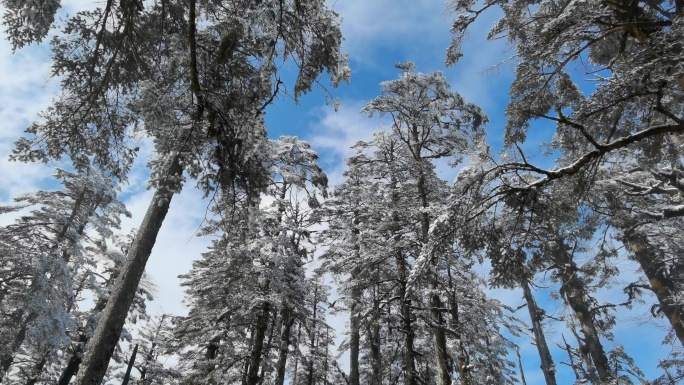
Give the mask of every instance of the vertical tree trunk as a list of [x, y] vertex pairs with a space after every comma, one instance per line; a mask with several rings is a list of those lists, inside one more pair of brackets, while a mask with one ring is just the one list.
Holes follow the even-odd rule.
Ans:
[[314, 385], [314, 375], [315, 367], [314, 369], [315, 358], [317, 354], [316, 350], [317, 334], [317, 329], [316, 331], [317, 323], [318, 287], [316, 286], [314, 287], [313, 300], [312, 323], [310, 339], [310, 354], [309, 363], [308, 382], [307, 380], [308, 385]]
[[380, 301], [378, 297], [379, 293], [378, 285], [376, 284], [373, 301], [374, 313], [374, 320], [369, 327], [369, 332], [370, 346], [372, 365], [372, 371], [371, 384], [382, 384], [382, 368], [381, 345], [381, 328], [379, 320], [380, 318]]
[[294, 371], [293, 375], [292, 384], [295, 385], [297, 384], [298, 369], [299, 359], [299, 354], [298, 352], [299, 348], [299, 344], [301, 336], [301, 321], [298, 325], [297, 340], [296, 338], [295, 353], [296, 353], [295, 357], [295, 361], [293, 371]]
[[279, 355], [277, 365], [275, 385], [284, 385], [287, 360], [290, 343], [291, 331], [292, 325], [294, 324], [295, 318], [293, 317], [291, 309], [284, 307], [281, 312], [282, 316], [282, 321], [280, 339]]
[[359, 295], [358, 290], [354, 289], [352, 296], [354, 302], [351, 306], [350, 311], [350, 339], [349, 343], [350, 351], [350, 364], [349, 385], [359, 385], [360, 378], [359, 369], [360, 338], [360, 323], [358, 317], [358, 304], [357, 299]]
[[398, 272], [398, 293], [400, 298], [401, 324], [401, 329], [404, 336], [405, 345], [404, 348], [405, 385], [418, 385], [418, 380], [416, 375], [415, 362], [415, 357], [414, 344], [415, 334], [412, 325], [412, 320], [411, 301], [407, 296], [407, 268], [405, 258], [400, 249], [396, 255], [396, 260]]
[[[431, 262], [432, 271], [428, 285], [430, 305], [430, 317], [432, 323], [435, 353], [435, 357], [437, 366], [437, 383], [440, 385], [451, 385], [451, 370], [449, 366], [449, 356], [447, 352], [445, 327], [443, 314], [442, 310], [443, 306], [438, 290], [437, 268], [438, 262], [436, 257], [432, 256]], [[428, 190], [426, 184], [425, 162], [422, 156], [421, 140], [418, 127], [414, 122], [410, 128], [411, 138], [412, 136], [411, 151], [419, 169], [419, 175], [417, 179], [417, 189], [420, 206], [419, 217], [421, 229], [420, 238], [421, 245], [427, 244], [429, 233], [430, 219], [427, 210], [429, 208], [428, 197]]]
[[518, 361], [520, 371], [521, 379], [521, 384], [523, 385], [527, 385], [524, 373], [522, 361], [518, 346], [515, 346], [515, 349]]
[[[267, 354], [271, 351], [273, 339], [276, 329], [276, 324], [279, 319], [275, 314], [271, 319], [271, 323], [269, 335], [267, 340], [265, 349], [263, 351]], [[260, 375], [259, 380], [259, 385], [263, 385], [265, 378], [266, 365], [261, 365]]]
[[[160, 186], [155, 193], [139, 229], [128, 251], [126, 261], [111, 294], [93, 335], [87, 346], [85, 355], [76, 381], [76, 385], [98, 385], [102, 382], [126, 319], [127, 314], [131, 304], [160, 229], [170, 206], [174, 192], [166, 186]], [[181, 175], [183, 170], [178, 156], [175, 156], [169, 168], [167, 174], [171, 179], [175, 179]]]
[[610, 381], [615, 377], [610, 369], [607, 357], [605, 353], [588, 304], [586, 298], [586, 291], [584, 287], [584, 283], [579, 279], [577, 266], [572, 259], [572, 255], [568, 252], [567, 247], [564, 242], [559, 241], [559, 247], [557, 251], [556, 265], [558, 266], [558, 272], [561, 278], [561, 291], [566, 302], [574, 312], [576, 319], [579, 321], [584, 338], [584, 344], [598, 374], [600, 381], [605, 382]]
[[252, 340], [252, 350], [250, 355], [249, 366], [246, 385], [257, 385], [259, 381], [259, 372], [263, 350], [263, 344], [268, 326], [268, 322], [270, 317], [271, 307], [270, 302], [266, 301], [262, 304], [260, 313], [258, 315], [255, 323], [254, 336]]
[[542, 319], [543, 312], [538, 306], [527, 281], [523, 280], [521, 284], [530, 316], [535, 341], [541, 362], [541, 368], [547, 385], [556, 385], [555, 372], [555, 366], [547, 344], [542, 325], [543, 317]]
[[623, 242], [633, 254], [635, 259], [639, 264], [649, 282], [651, 289], [656, 296], [659, 302], [660, 309], [669, 321], [680, 343], [684, 346], [684, 310], [681, 305], [675, 303], [674, 299], [678, 293], [671, 278], [666, 276], [667, 268], [663, 262], [653, 256], [651, 252], [651, 248], [646, 237], [637, 233], [635, 230], [631, 229], [624, 232]]
[[469, 356], [462, 338], [461, 331], [461, 326], [459, 314], [459, 303], [456, 294], [456, 290], [451, 272], [451, 265], [447, 269], [449, 289], [450, 291], [450, 305], [451, 325], [451, 329], [456, 333], [455, 338], [458, 342], [458, 353], [456, 366], [456, 371], [458, 372], [461, 385], [470, 385], [469, 374]]

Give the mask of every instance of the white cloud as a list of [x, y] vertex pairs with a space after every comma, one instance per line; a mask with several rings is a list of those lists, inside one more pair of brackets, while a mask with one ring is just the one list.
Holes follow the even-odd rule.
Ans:
[[448, 40], [448, 33], [450, 25], [450, 17], [445, 16], [445, 4], [443, 0], [427, 0], [423, 1], [401, 0], [377, 0], [373, 1], [357, 0], [329, 2], [331, 7], [342, 16], [342, 30], [345, 38], [344, 49], [350, 53], [352, 59], [361, 63], [372, 65], [373, 56], [377, 54], [378, 48], [394, 50], [396, 54], [406, 54], [410, 52], [409, 56], [426, 55], [434, 55], [436, 51], [425, 49], [439, 47], [438, 50], [442, 56]]
[[347, 101], [336, 111], [327, 107], [322, 109], [317, 121], [311, 124], [311, 133], [306, 137], [313, 147], [321, 156], [323, 161], [328, 163], [331, 167], [326, 170], [331, 186], [342, 183], [342, 173], [346, 168], [343, 159], [355, 153], [351, 147], [360, 141], [365, 141], [371, 139], [373, 134], [378, 128], [378, 120], [369, 118], [359, 111], [365, 106], [365, 102], [357, 101]]

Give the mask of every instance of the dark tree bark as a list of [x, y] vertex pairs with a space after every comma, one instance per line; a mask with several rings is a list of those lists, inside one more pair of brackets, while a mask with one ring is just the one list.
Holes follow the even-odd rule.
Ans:
[[349, 343], [350, 353], [350, 364], [349, 385], [359, 385], [360, 378], [359, 369], [360, 338], [360, 324], [358, 316], [358, 306], [357, 299], [360, 295], [358, 290], [354, 290], [352, 295], [355, 302], [351, 305], [350, 312], [350, 339]]
[[[350, 307], [350, 364], [349, 385], [359, 385], [360, 381], [359, 364], [360, 342], [360, 331], [359, 306], [363, 292], [356, 284], [352, 290], [352, 304]], [[353, 246], [356, 260], [360, 262], [360, 256], [359, 231], [358, 227], [359, 223], [358, 217], [358, 213], [355, 209], [354, 214], [354, 227], [352, 231], [353, 237], [355, 243]], [[358, 275], [358, 269], [352, 270], [352, 277]]]
[[[128, 251], [127, 258], [116, 284], [111, 294], [93, 335], [86, 348], [86, 352], [76, 381], [76, 385], [100, 385], [105, 374], [122, 330], [129, 309], [132, 303], [147, 262], [169, 208], [174, 192], [167, 186], [160, 186], [155, 193], [146, 214], [136, 235]], [[175, 179], [181, 175], [183, 171], [179, 157], [174, 157], [167, 173], [170, 179]]]
[[541, 368], [547, 385], [556, 385], [555, 370], [555, 366], [547, 344], [542, 325], [543, 317], [543, 312], [538, 306], [531, 290], [528, 282], [523, 280], [521, 284], [530, 316], [535, 341], [541, 362]]
[[627, 230], [623, 237], [623, 242], [633, 254], [634, 258], [639, 264], [649, 282], [651, 289], [658, 300], [660, 309], [669, 321], [680, 343], [684, 346], [684, 310], [680, 304], [676, 304], [673, 300], [679, 291], [674, 287], [674, 283], [672, 279], [666, 275], [667, 267], [659, 258], [655, 258], [653, 254], [653, 249], [650, 245], [646, 236], [640, 234], [634, 230]]
[[382, 367], [381, 344], [381, 328], [379, 320], [380, 320], [380, 301], [378, 297], [379, 293], [378, 285], [376, 284], [373, 301], [374, 314], [375, 314], [374, 320], [369, 327], [369, 341], [372, 364], [372, 372], [371, 383], [376, 384], [382, 384]]
[[262, 305], [255, 322], [254, 335], [252, 341], [252, 348], [249, 361], [249, 367], [247, 374], [246, 385], [257, 385], [259, 381], [259, 372], [263, 351], [263, 345], [267, 329], [271, 311], [271, 303], [266, 301]]
[[566, 302], [572, 309], [576, 318], [580, 324], [582, 332], [584, 336], [584, 345], [588, 351], [589, 355], [598, 374], [600, 381], [604, 382], [608, 382], [614, 379], [614, 375], [609, 366], [607, 357], [604, 350], [587, 300], [587, 296], [585, 286], [578, 276], [578, 269], [572, 258], [572, 256], [564, 242], [558, 241], [559, 247], [555, 250], [557, 271], [561, 279], [561, 292]]
[[295, 320], [292, 313], [291, 309], [283, 308], [282, 313], [280, 340], [279, 355], [277, 365], [275, 385], [284, 385], [286, 367], [291, 337], [291, 330]]

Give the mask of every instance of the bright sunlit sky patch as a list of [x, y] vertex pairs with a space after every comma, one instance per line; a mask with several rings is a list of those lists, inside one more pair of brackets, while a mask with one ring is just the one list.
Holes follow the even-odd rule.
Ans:
[[[478, 104], [489, 117], [488, 139], [495, 152], [501, 149], [505, 118], [503, 113], [508, 97], [508, 88], [513, 78], [511, 57], [515, 51], [504, 41], [487, 42], [486, 35], [498, 16], [496, 11], [485, 14], [472, 28], [464, 48], [465, 55], [458, 64], [448, 69], [444, 67], [445, 53], [451, 37], [449, 31], [453, 16], [446, 13], [444, 0], [340, 0], [327, 2], [343, 18], [344, 50], [349, 54], [352, 73], [351, 83], [333, 89], [324, 78], [321, 82], [327, 89], [318, 88], [295, 103], [291, 98], [282, 97], [267, 112], [270, 136], [296, 135], [310, 141], [317, 151], [333, 185], [341, 181], [345, 157], [351, 154], [350, 146], [361, 140], [368, 140], [383, 121], [377, 118], [371, 119], [358, 111], [380, 93], [380, 82], [395, 79], [399, 73], [393, 64], [412, 60], [420, 72], [443, 71], [455, 91], [461, 93], [468, 102]], [[7, 160], [16, 139], [49, 103], [58, 86], [58, 81], [50, 78], [49, 51], [46, 45], [29, 47], [12, 55], [10, 44], [3, 39], [0, 45], [0, 205], [8, 204], [18, 194], [52, 186], [49, 177], [55, 167], [67, 167], [58, 163], [49, 166], [12, 163]], [[192, 260], [198, 258], [212, 240], [207, 237], [199, 238], [195, 234], [206, 214], [208, 202], [188, 183], [182, 193], [174, 199], [148, 265], [148, 271], [157, 286], [157, 297], [149, 307], [154, 312], [182, 314], [186, 311], [181, 302], [183, 295], [177, 276], [188, 271]], [[643, 312], [621, 310], [616, 335], [648, 376], [654, 376], [658, 359], [666, 356], [670, 348], [659, 344], [664, 335], [661, 322], [643, 322]], [[123, 221], [122, 234], [138, 226], [153, 194], [146, 189], [147, 171], [145, 166], [151, 147], [141, 142], [141, 156], [131, 175], [129, 185], [123, 187], [122, 198], [133, 215]], [[562, 343], [561, 333], [573, 344], [577, 344], [569, 331], [555, 322], [548, 332], [557, 368], [559, 384], [571, 384], [574, 378], [565, 364], [567, 357], [554, 343]], [[536, 350], [530, 340], [519, 340], [527, 384], [543, 384]], [[540, 154], [538, 143], [550, 140], [554, 127], [542, 122], [529, 133], [529, 143], [524, 148], [534, 154]], [[520, 292], [496, 289], [490, 293], [514, 308], [523, 303]], [[540, 303], [550, 314], [559, 315], [563, 311], [547, 296], [553, 288], [537, 291]], [[601, 297], [612, 302], [624, 302], [624, 294], [618, 288]], [[82, 5], [93, 6], [92, 2], [81, 0], [63, 2], [65, 8], [82, 9]], [[623, 266], [626, 277], [638, 275], [635, 265], [626, 261]], [[344, 329], [345, 318], [330, 319], [340, 335]], [[337, 112], [326, 101], [328, 92], [341, 103]], [[451, 179], [455, 171], [441, 168], [441, 176]], [[515, 316], [528, 320], [526, 309], [520, 309]], [[0, 217], [0, 225], [9, 223], [13, 218]], [[614, 342], [606, 341], [607, 349], [615, 346]]]

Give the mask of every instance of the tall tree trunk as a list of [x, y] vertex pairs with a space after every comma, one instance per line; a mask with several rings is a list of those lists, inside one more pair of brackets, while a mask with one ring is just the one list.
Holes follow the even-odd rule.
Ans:
[[543, 318], [543, 312], [538, 306], [527, 281], [522, 279], [521, 284], [531, 320], [535, 343], [541, 360], [541, 368], [547, 385], [556, 385], [555, 370], [555, 366], [547, 344], [542, 325]]
[[263, 351], [263, 344], [268, 326], [271, 310], [271, 305], [269, 301], [264, 301], [261, 307], [260, 312], [257, 316], [255, 324], [254, 335], [252, 341], [252, 348], [250, 356], [246, 385], [257, 385], [259, 381], [259, 372]]
[[291, 335], [291, 329], [295, 319], [290, 308], [284, 307], [281, 313], [282, 314], [280, 340], [279, 355], [277, 365], [275, 385], [284, 385], [287, 360], [289, 350]]
[[684, 346], [684, 310], [681, 305], [674, 302], [674, 299], [679, 292], [674, 286], [673, 280], [666, 275], [668, 268], [659, 258], [654, 258], [651, 247], [646, 236], [640, 234], [634, 229], [626, 230], [623, 237], [623, 242], [633, 254], [635, 259], [639, 264], [649, 282], [651, 289], [656, 296], [659, 302], [660, 309], [669, 321], [680, 343]]
[[[360, 327], [359, 310], [360, 302], [363, 292], [355, 282], [352, 291], [352, 303], [350, 307], [350, 364], [349, 385], [359, 385], [360, 378], [359, 367], [360, 339]], [[359, 231], [358, 226], [359, 222], [358, 218], [358, 214], [355, 210], [353, 222], [354, 226], [352, 232], [354, 245], [353, 246], [356, 261], [360, 261], [360, 256]], [[354, 277], [360, 272], [355, 268], [352, 272], [352, 277]]]
[[556, 252], [558, 253], [556, 261], [558, 272], [561, 278], [561, 291], [566, 302], [572, 309], [576, 318], [580, 324], [582, 332], [584, 336], [584, 344], [590, 356], [601, 382], [608, 382], [615, 378], [609, 367], [608, 360], [601, 343], [599, 335], [595, 325], [593, 316], [587, 302], [584, 284], [578, 277], [578, 269], [567, 249], [567, 246], [563, 241], [558, 241], [559, 246]]
[[[449, 366], [449, 356], [447, 352], [445, 326], [443, 314], [443, 305], [439, 295], [438, 284], [437, 269], [438, 261], [434, 254], [430, 262], [432, 266], [432, 273], [429, 279], [428, 287], [430, 302], [430, 316], [432, 324], [436, 362], [437, 366], [437, 383], [440, 385], [451, 385], [451, 370]], [[420, 239], [422, 246], [427, 244], [429, 233], [430, 220], [428, 212], [429, 205], [428, 200], [428, 190], [426, 184], [426, 174], [425, 169], [426, 165], [422, 155], [421, 139], [417, 125], [413, 123], [410, 130], [412, 138], [411, 151], [419, 169], [419, 175], [417, 179], [417, 189], [420, 206], [419, 217], [421, 229]]]
[[317, 334], [317, 329], [316, 331], [317, 323], [318, 287], [316, 286], [314, 287], [313, 300], [312, 323], [310, 339], [310, 356], [309, 360], [308, 385], [314, 385], [314, 364], [315, 358], [317, 354], [316, 350]]
[[301, 336], [301, 321], [298, 325], [297, 340], [296, 338], [295, 353], [296, 353], [295, 357], [295, 361], [293, 371], [294, 371], [293, 375], [292, 384], [295, 385], [297, 384], [298, 369], [299, 359], [299, 344]]
[[145, 355], [145, 360], [140, 370], [140, 381], [142, 382], [146, 377], [147, 371], [152, 361], [156, 359], [155, 354], [155, 350], [157, 346], [157, 341], [159, 340], [162, 328], [164, 327], [164, 322], [168, 314], [162, 314], [159, 320], [159, 322], [154, 335], [154, 340], [151, 342], [150, 347]]
[[447, 270], [450, 295], [450, 305], [451, 325], [451, 329], [456, 333], [455, 338], [458, 342], [458, 353], [456, 366], [456, 371], [458, 372], [461, 385], [470, 385], [469, 366], [469, 356], [461, 334], [461, 325], [459, 313], [459, 303], [456, 294], [456, 288], [453, 281], [452, 273], [451, 272], [452, 268], [450, 265]]
[[[139, 229], [128, 251], [126, 261], [111, 294], [93, 335], [87, 346], [84, 358], [76, 381], [76, 385], [100, 385], [104, 377], [114, 350], [117, 344], [129, 309], [132, 303], [147, 262], [171, 203], [174, 193], [168, 186], [160, 186], [155, 193]], [[183, 170], [180, 161], [180, 157], [175, 156], [166, 174], [171, 179], [175, 179], [181, 176]]]
[[[415, 335], [412, 324], [412, 312], [411, 308], [412, 302], [408, 295], [407, 285], [408, 283], [408, 270], [407, 261], [401, 248], [398, 248], [394, 251], [397, 268], [397, 287], [400, 304], [400, 327], [404, 337], [404, 385], [418, 385], [418, 381], [415, 364], [415, 356], [414, 343]], [[399, 198], [397, 190], [397, 179], [393, 174], [390, 179], [391, 202], [393, 235], [392, 239], [395, 246], [401, 243], [401, 228], [399, 216]], [[388, 161], [391, 165], [394, 161], [394, 152], [390, 151]]]
[[358, 316], [358, 304], [357, 299], [359, 295], [359, 290], [354, 289], [352, 296], [354, 302], [351, 306], [350, 311], [350, 339], [349, 343], [350, 353], [350, 364], [349, 385], [359, 385], [360, 378], [359, 369], [360, 338], [360, 324]]
[[[375, 287], [373, 302], [374, 312], [374, 320], [369, 327], [369, 333], [372, 368], [371, 384], [382, 384], [382, 368], [381, 345], [381, 328], [379, 320], [380, 318], [380, 305], [378, 283]], [[376, 282], [378, 281], [376, 273]]]
[[[275, 313], [271, 320], [271, 325], [269, 334], [264, 351], [266, 354], [271, 351], [273, 339], [276, 329], [276, 324], [279, 319]], [[259, 385], [263, 385], [265, 378], [266, 365], [261, 365], [259, 380]]]
[[398, 284], [401, 312], [401, 329], [404, 336], [404, 355], [405, 377], [404, 381], [406, 385], [417, 385], [418, 383], [415, 366], [415, 358], [414, 343], [415, 335], [412, 324], [411, 300], [407, 296], [407, 268], [405, 258], [400, 249], [396, 255], [396, 259], [398, 274]]

